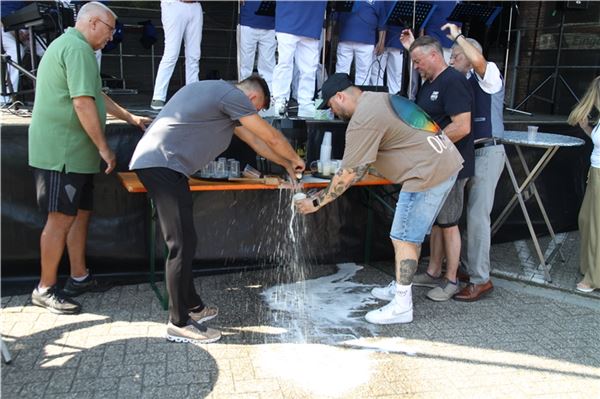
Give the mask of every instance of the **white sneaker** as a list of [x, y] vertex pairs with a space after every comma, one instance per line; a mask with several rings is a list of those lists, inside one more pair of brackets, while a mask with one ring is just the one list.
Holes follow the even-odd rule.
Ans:
[[317, 111], [315, 106], [312, 102], [308, 104], [300, 105], [298, 111], [298, 117], [305, 118], [315, 118], [316, 111]]
[[374, 324], [386, 324], [405, 323], [409, 323], [413, 321], [413, 311], [412, 304], [408, 307], [402, 307], [397, 301], [395, 296], [394, 299], [389, 303], [381, 308], [368, 312], [365, 317], [368, 322]]
[[390, 301], [394, 299], [396, 291], [396, 283], [394, 279], [385, 287], [377, 287], [372, 289], [371, 294], [376, 298], [381, 300]]

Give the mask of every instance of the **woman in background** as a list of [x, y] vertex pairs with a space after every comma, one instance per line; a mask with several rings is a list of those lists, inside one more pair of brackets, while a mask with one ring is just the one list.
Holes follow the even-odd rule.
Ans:
[[[572, 111], [568, 119], [568, 123], [573, 126], [577, 124], [591, 137], [593, 144], [593, 150], [591, 156], [591, 165], [588, 175], [587, 186], [578, 219], [579, 228], [581, 236], [580, 257], [580, 270], [584, 277], [577, 285], [576, 290], [584, 292], [591, 292], [596, 289], [600, 289], [600, 127], [598, 114], [600, 110], [600, 75], [593, 80], [581, 101]], [[589, 122], [593, 122], [593, 128]], [[591, 117], [592, 111], [595, 116]]]

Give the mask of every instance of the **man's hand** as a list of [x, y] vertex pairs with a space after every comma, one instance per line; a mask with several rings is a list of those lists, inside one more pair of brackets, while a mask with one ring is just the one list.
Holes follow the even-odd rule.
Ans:
[[302, 214], [307, 214], [316, 212], [319, 208], [314, 206], [313, 203], [313, 198], [305, 198], [307, 199], [300, 200], [295, 202], [295, 205], [298, 211]]
[[407, 51], [415, 40], [414, 36], [411, 30], [409, 29], [405, 29], [401, 32], [400, 36], [400, 40], [403, 46]]
[[111, 149], [107, 147], [106, 149], [98, 151], [102, 159], [106, 162], [107, 166], [105, 170], [105, 174], [108, 174], [115, 168], [116, 164], [116, 157], [114, 153]]
[[297, 157], [297, 159], [291, 161], [290, 163], [293, 169], [294, 173], [294, 174], [301, 173], [305, 171], [305, 164], [304, 160], [299, 157]]
[[152, 118], [131, 114], [131, 119], [127, 122], [130, 124], [138, 127], [143, 131], [145, 131], [146, 127], [152, 122]]
[[441, 27], [441, 31], [448, 30], [449, 32], [450, 33], [446, 34], [447, 38], [453, 41], [455, 41], [456, 40], [458, 36], [462, 34], [461, 29], [455, 24], [451, 23], [447, 23]]

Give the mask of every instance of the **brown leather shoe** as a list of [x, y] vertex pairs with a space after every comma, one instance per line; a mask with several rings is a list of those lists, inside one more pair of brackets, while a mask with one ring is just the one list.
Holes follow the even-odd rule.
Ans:
[[492, 291], [494, 287], [490, 279], [487, 283], [481, 284], [469, 284], [464, 288], [454, 295], [453, 299], [458, 301], [462, 301], [471, 302], [479, 300], [482, 296]]

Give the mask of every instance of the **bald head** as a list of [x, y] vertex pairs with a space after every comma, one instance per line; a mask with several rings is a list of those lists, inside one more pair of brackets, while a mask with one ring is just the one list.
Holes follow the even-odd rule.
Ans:
[[94, 50], [103, 49], [107, 42], [111, 40], [116, 26], [116, 14], [102, 3], [96, 2], [85, 3], [78, 13], [75, 28], [84, 36], [86, 40]]
[[109, 8], [103, 4], [96, 1], [92, 1], [83, 5], [77, 14], [77, 22], [84, 21], [92, 17], [98, 17], [103, 18], [108, 15], [110, 15], [115, 19], [117, 19], [117, 15]]
[[99, 2], [89, 2], [84, 5], [79, 11], [77, 15], [77, 22], [84, 21], [92, 17], [104, 17], [110, 15], [115, 19], [117, 19], [117, 15], [109, 8], [105, 5]]

